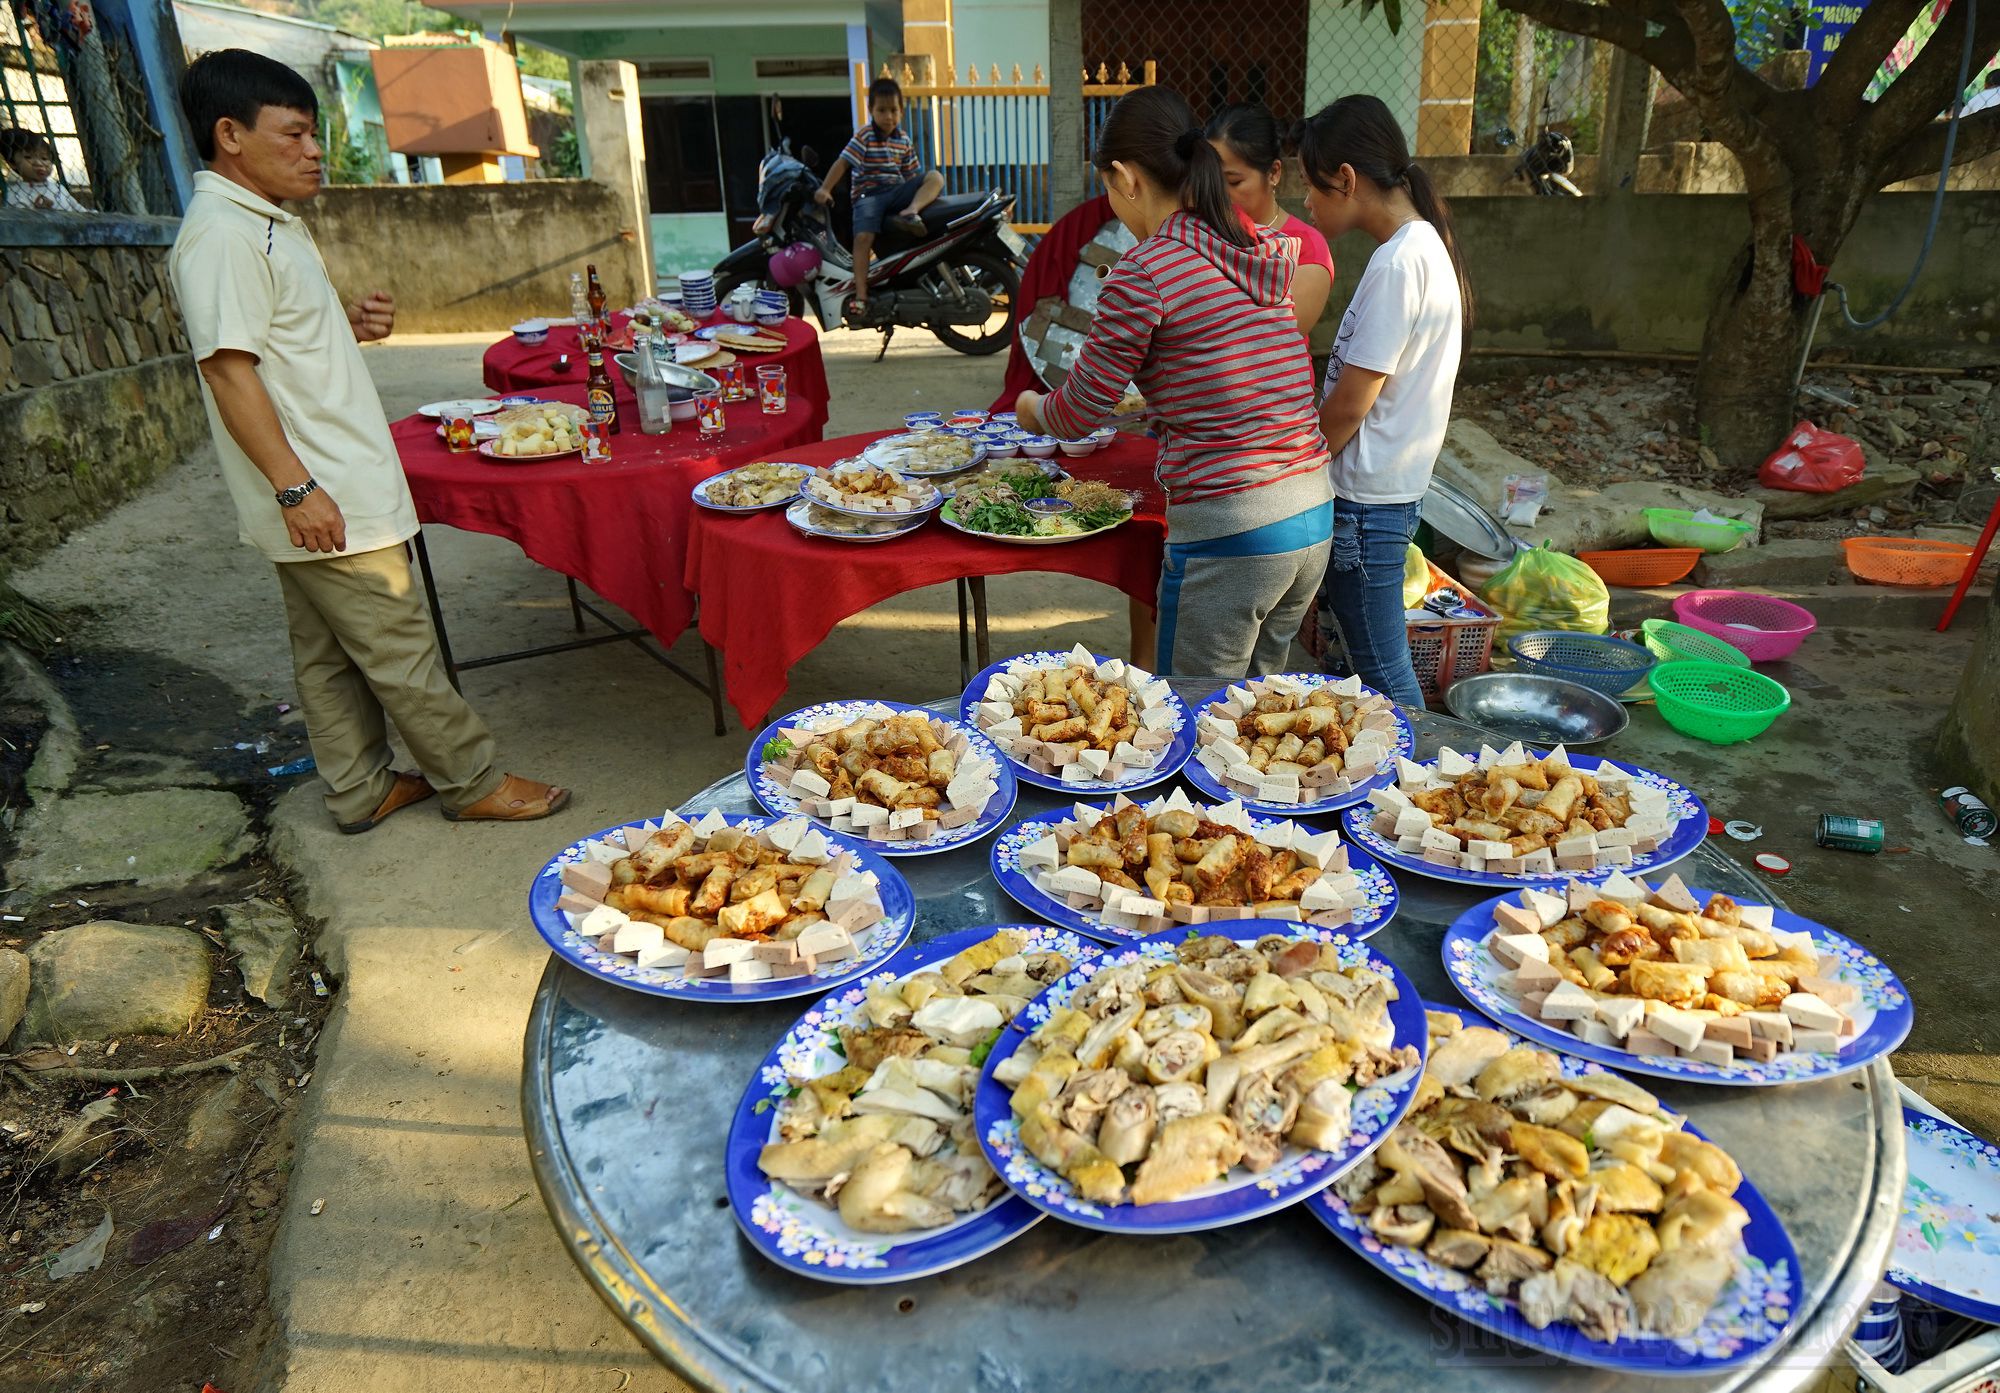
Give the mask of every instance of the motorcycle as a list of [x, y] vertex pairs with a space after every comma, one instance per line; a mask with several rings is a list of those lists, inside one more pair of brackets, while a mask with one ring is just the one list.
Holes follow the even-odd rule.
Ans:
[[1574, 154], [1572, 141], [1568, 135], [1558, 130], [1544, 128], [1536, 142], [1523, 153], [1511, 174], [1528, 183], [1537, 195], [1582, 197], [1581, 191], [1568, 176], [1574, 167]]
[[981, 357], [1005, 349], [1012, 334], [1012, 313], [1028, 251], [1024, 240], [1007, 224], [1014, 197], [1000, 190], [941, 196], [920, 212], [925, 231], [921, 238], [888, 223], [877, 240], [878, 253], [869, 270], [869, 295], [865, 317], [850, 321], [845, 315], [855, 287], [852, 256], [833, 234], [824, 211], [813, 200], [820, 181], [785, 142], [767, 154], [759, 170], [757, 235], [725, 256], [713, 269], [718, 300], [725, 301], [741, 285], [774, 286], [787, 291], [796, 314], [808, 304], [823, 328], [880, 329], [884, 354], [897, 327], [926, 328], [954, 351]]

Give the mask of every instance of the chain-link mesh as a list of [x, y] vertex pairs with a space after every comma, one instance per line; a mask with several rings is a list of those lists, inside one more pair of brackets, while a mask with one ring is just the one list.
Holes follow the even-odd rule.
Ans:
[[[54, 0], [5, 0], [0, 5], [0, 125], [45, 134], [55, 151], [56, 176], [84, 203], [103, 211], [168, 214], [176, 211], [167, 173], [163, 135], [150, 121], [148, 99], [129, 32], [86, 4]], [[14, 180], [14, 170], [0, 167], [0, 179]]]
[[1419, 157], [1499, 153], [1522, 147], [1547, 126], [1568, 133], [1579, 152], [1595, 149], [1609, 54], [1604, 45], [1534, 26], [1487, 0], [1225, 0], [1081, 0], [1085, 67], [1153, 64], [1158, 81], [1183, 93], [1200, 119], [1233, 102], [1263, 103], [1286, 125], [1349, 93], [1372, 93], [1389, 103]]

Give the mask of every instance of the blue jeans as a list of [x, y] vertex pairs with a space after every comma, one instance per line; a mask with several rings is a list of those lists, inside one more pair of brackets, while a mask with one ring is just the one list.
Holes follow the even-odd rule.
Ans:
[[1330, 557], [1321, 596], [1321, 612], [1339, 627], [1353, 671], [1369, 686], [1408, 708], [1423, 710], [1426, 704], [1410, 656], [1402, 590], [1407, 549], [1421, 518], [1421, 503], [1363, 504], [1336, 497]]
[[891, 214], [905, 208], [916, 196], [926, 176], [920, 174], [897, 184], [893, 187], [854, 198], [852, 204], [852, 224], [854, 233], [880, 234], [884, 223]]

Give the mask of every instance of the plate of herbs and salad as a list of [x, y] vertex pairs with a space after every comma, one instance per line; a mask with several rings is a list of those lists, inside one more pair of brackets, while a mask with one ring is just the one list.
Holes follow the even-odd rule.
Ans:
[[1131, 519], [1133, 503], [1132, 495], [1099, 482], [1049, 474], [1033, 459], [986, 469], [958, 480], [939, 515], [944, 524], [959, 531], [1009, 544], [1044, 545], [1080, 540], [1108, 531]]

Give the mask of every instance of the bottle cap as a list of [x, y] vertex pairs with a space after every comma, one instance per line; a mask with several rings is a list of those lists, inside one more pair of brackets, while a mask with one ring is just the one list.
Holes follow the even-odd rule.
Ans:
[[1769, 874], [1782, 876], [1789, 873], [1792, 864], [1785, 858], [1772, 853], [1760, 853], [1753, 858], [1755, 866]]

